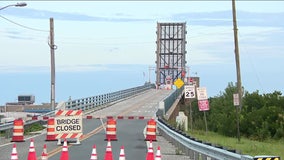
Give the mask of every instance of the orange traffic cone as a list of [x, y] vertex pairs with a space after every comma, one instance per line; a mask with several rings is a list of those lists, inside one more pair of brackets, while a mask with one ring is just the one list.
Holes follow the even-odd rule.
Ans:
[[108, 139], [106, 150], [106, 152], [104, 160], [113, 160], [112, 150], [111, 145], [110, 139]]
[[125, 146], [121, 146], [120, 153], [119, 160], [127, 160], [125, 158], [124, 147]]
[[152, 142], [151, 140], [149, 146], [148, 151], [146, 156], [146, 160], [154, 160], [154, 156], [153, 149]]
[[156, 154], [155, 160], [161, 160], [161, 155], [160, 146], [158, 146]]
[[60, 159], [61, 160], [69, 160], [68, 148], [66, 139], [65, 138], [63, 145], [61, 154]]
[[30, 144], [28, 156], [27, 160], [37, 160], [37, 158], [34, 144], [34, 140], [32, 139], [30, 139]]
[[41, 156], [41, 160], [48, 160], [47, 153], [46, 144], [44, 144], [44, 146], [43, 151]]
[[94, 145], [92, 151], [92, 152], [90, 160], [97, 160], [97, 154], [96, 149], [96, 145]]
[[18, 156], [15, 142], [13, 145], [11, 156], [11, 160], [18, 160]]

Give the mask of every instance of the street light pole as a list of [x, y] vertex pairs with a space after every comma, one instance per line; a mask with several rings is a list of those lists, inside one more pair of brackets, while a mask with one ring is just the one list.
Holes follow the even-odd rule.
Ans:
[[14, 7], [12, 6], [17, 7], [24, 7], [28, 5], [24, 2], [20, 2], [22, 3], [18, 3], [5, 6], [1, 8], [0, 9], [1, 10], [2, 10], [9, 7]]

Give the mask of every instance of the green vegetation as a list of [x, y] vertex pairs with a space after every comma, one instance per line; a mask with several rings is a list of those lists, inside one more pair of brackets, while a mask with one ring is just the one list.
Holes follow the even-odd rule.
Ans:
[[[233, 94], [237, 92], [237, 87], [230, 82], [224, 92], [222, 92], [217, 96], [209, 98], [210, 110], [206, 112], [207, 123], [209, 131], [207, 137], [205, 133], [200, 134], [194, 133], [197, 136], [204, 136], [200, 138], [208, 138], [213, 137], [213, 139], [204, 139], [213, 143], [214, 139], [217, 144], [220, 143], [225, 142], [224, 146], [231, 147], [250, 155], [265, 155], [269, 154], [276, 155], [280, 155], [284, 157], [282, 153], [284, 149], [284, 98], [281, 92], [275, 91], [272, 93], [261, 94], [257, 91], [250, 93], [245, 91], [243, 96], [242, 107], [238, 115], [240, 122], [240, 129], [241, 141], [238, 143], [237, 134], [237, 120], [236, 108], [233, 104]], [[193, 116], [192, 126], [194, 131], [205, 131], [204, 113], [198, 110], [197, 100], [194, 100], [190, 103], [192, 104]], [[185, 114], [189, 117], [190, 108], [188, 103], [184, 104], [182, 99], [180, 103], [180, 110], [185, 112]], [[189, 121], [189, 129], [191, 128]], [[190, 121], [190, 118], [187, 119]]]
[[259, 155], [269, 155], [280, 156], [282, 159], [284, 156], [284, 151], [283, 153], [284, 147], [284, 141], [282, 140], [278, 141], [270, 139], [261, 142], [259, 141], [251, 140], [247, 138], [242, 137], [240, 142], [235, 138], [231, 137], [223, 136], [217, 133], [213, 132], [197, 131], [192, 132], [194, 133], [190, 133], [188, 134], [200, 140], [214, 144], [214, 145], [226, 147], [228, 149], [235, 149], [239, 154], [239, 152], [246, 155], [256, 156]]
[[26, 135], [30, 134], [31, 132], [35, 132], [40, 131], [46, 128], [42, 126], [42, 125], [38, 123], [34, 123], [27, 128], [25, 128], [24, 133]]

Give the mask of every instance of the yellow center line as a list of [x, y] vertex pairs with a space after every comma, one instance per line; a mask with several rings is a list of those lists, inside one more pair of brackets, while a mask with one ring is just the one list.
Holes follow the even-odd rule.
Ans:
[[[94, 135], [99, 132], [103, 129], [103, 126], [101, 125], [92, 131], [86, 134], [86, 135], [79, 139], [81, 140], [79, 141], [83, 141], [88, 138]], [[62, 147], [58, 147], [54, 149], [47, 153], [48, 157], [47, 155], [48, 158], [53, 156], [61, 151], [62, 151]], [[69, 147], [70, 147], [74, 145], [75, 144], [69, 144], [68, 148]], [[36, 159], [41, 160], [41, 156], [40, 156]]]

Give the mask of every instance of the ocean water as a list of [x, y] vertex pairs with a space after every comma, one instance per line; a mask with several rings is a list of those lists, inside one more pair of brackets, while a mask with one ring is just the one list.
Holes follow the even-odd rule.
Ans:
[[[142, 85], [147, 81], [149, 81], [149, 72], [148, 65], [108, 65], [107, 68], [109, 68], [104, 70], [82, 71], [67, 71], [69, 72], [60, 71], [56, 72], [55, 83], [55, 96], [56, 102], [67, 101], [70, 97], [73, 99], [85, 98], [102, 94], [110, 93], [116, 91], [130, 88]], [[9, 73], [0, 73], [1, 84], [0, 87], [0, 105], [3, 105], [7, 102], [17, 102], [17, 95], [34, 95], [35, 97], [36, 104], [46, 103], [50, 103], [50, 73], [46, 71], [44, 72], [36, 72], [31, 72]], [[155, 76], [152, 70], [151, 78], [154, 80]]]

